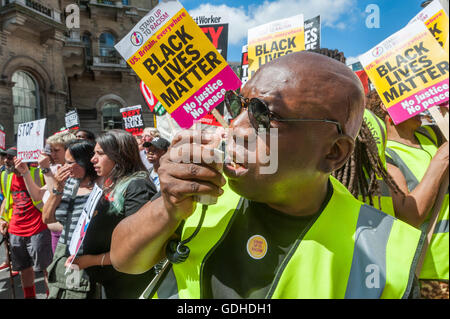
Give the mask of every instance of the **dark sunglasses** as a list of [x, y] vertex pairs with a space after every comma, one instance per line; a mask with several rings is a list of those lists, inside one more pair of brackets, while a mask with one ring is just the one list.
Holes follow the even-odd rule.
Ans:
[[247, 99], [231, 90], [226, 92], [225, 97], [225, 104], [229, 113], [234, 120], [244, 109], [248, 109], [248, 115], [251, 123], [255, 130], [262, 127], [269, 130], [271, 121], [284, 122], [321, 122], [330, 123], [336, 125], [339, 134], [344, 134], [340, 123], [332, 120], [322, 119], [309, 119], [287, 118], [282, 118], [269, 110], [269, 108], [265, 102], [257, 98]]

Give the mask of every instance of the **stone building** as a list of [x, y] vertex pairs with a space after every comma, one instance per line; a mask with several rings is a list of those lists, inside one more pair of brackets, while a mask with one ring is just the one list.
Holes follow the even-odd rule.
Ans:
[[[14, 143], [17, 124], [41, 118], [47, 118], [46, 131], [47, 135], [56, 131], [64, 125], [64, 114], [75, 107], [79, 114], [82, 127], [98, 133], [114, 127], [121, 127], [121, 117], [118, 110], [122, 107], [140, 104], [143, 108], [144, 119], [146, 126], [153, 126], [153, 118], [139, 90], [139, 78], [116, 52], [114, 46], [147, 12], [157, 4], [156, 0], [0, 0], [0, 123], [6, 129], [6, 145], [10, 146]], [[80, 10], [80, 28], [67, 28], [66, 19], [73, 11], [65, 12], [69, 4], [76, 4]]]

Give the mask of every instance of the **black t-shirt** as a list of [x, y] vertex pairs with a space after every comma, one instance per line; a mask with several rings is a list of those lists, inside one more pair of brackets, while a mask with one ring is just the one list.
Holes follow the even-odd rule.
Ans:
[[287, 215], [264, 204], [245, 200], [241, 210], [237, 212], [228, 233], [223, 240], [208, 258], [203, 271], [202, 290], [204, 298], [265, 298], [277, 273], [284, 259], [288, 256], [291, 249], [295, 250], [294, 244], [299, 240], [301, 240], [326, 206], [332, 194], [332, 188], [330, 184], [327, 197], [318, 213], [309, 216], [301, 217]]
[[[87, 232], [83, 242], [83, 254], [101, 254], [110, 251], [112, 233], [114, 229], [122, 219], [135, 213], [153, 197], [156, 193], [156, 189], [153, 183], [147, 178], [138, 178], [130, 182], [124, 194], [125, 198], [123, 208], [120, 212], [114, 213], [110, 207], [111, 203], [103, 197], [99, 202], [97, 206], [97, 211], [92, 218]], [[137, 275], [124, 274], [117, 271], [110, 265], [102, 267], [100, 266], [90, 267], [86, 269], [89, 276], [93, 281], [101, 283], [104, 286], [107, 298], [138, 298], [143, 291], [150, 282], [154, 275], [153, 269], [150, 270], [143, 274]]]

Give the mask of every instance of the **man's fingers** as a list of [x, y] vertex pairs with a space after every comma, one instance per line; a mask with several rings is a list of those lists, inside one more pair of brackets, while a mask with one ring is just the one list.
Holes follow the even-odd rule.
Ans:
[[190, 163], [201, 164], [209, 166], [213, 168], [218, 171], [221, 171], [223, 166], [223, 153], [213, 148], [204, 145], [196, 144], [183, 144], [176, 147], [170, 148], [168, 152], [163, 156], [162, 160], [168, 160], [174, 163], [182, 163], [186, 164]]
[[216, 170], [208, 166], [205, 166], [192, 163], [188, 164], [179, 163], [175, 163], [169, 162], [159, 168], [158, 172], [160, 177], [160, 180], [165, 178], [165, 175], [169, 175], [174, 178], [184, 180], [195, 180], [207, 182], [211, 183], [217, 187], [221, 187], [225, 185], [226, 181], [222, 174], [221, 174]]
[[215, 185], [211, 183], [202, 181], [194, 180], [184, 180], [172, 179], [165, 183], [161, 182], [161, 191], [172, 203], [177, 204], [185, 199], [190, 196], [206, 194], [214, 196], [219, 196], [223, 194], [223, 190]]

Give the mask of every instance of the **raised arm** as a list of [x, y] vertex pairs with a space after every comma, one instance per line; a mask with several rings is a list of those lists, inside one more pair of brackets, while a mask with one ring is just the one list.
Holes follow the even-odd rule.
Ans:
[[[202, 144], [192, 144], [194, 132], [186, 131], [174, 138], [174, 144], [161, 159], [161, 165], [158, 171], [161, 184], [161, 197], [145, 205], [137, 212], [121, 221], [113, 232], [110, 255], [112, 265], [119, 271], [127, 273], [137, 274], [145, 272], [165, 257], [165, 246], [167, 242], [173, 235], [180, 223], [194, 212], [196, 204], [193, 200], [193, 195], [208, 194], [219, 197], [223, 192], [220, 188], [225, 185], [225, 180], [217, 168], [220, 164], [214, 163], [206, 145], [212, 140], [202, 137]], [[202, 164], [181, 163], [181, 154], [191, 154], [191, 159], [195, 152], [202, 153]]]
[[55, 176], [55, 181], [56, 181], [54, 189], [55, 189], [56, 193], [52, 189], [48, 191], [50, 191], [50, 195], [48, 199], [44, 205], [42, 213], [42, 219], [45, 224], [49, 224], [57, 222], [55, 216], [55, 212], [61, 201], [65, 183], [68, 178], [70, 174], [70, 167], [63, 167], [58, 170]]
[[447, 141], [439, 149], [431, 161], [424, 176], [418, 185], [410, 193], [407, 187], [406, 179], [400, 169], [388, 162], [387, 167], [388, 171], [405, 195], [403, 195], [392, 192], [392, 198], [396, 217], [415, 227], [419, 227], [424, 222], [433, 206], [441, 184], [449, 166], [449, 146]]
[[44, 194], [46, 190], [46, 187], [40, 187], [36, 184], [31, 175], [28, 166], [19, 159], [16, 158], [14, 161], [15, 167], [16, 170], [21, 174], [24, 179], [25, 184], [28, 191], [33, 201], [38, 202], [36, 201], [41, 201]]

